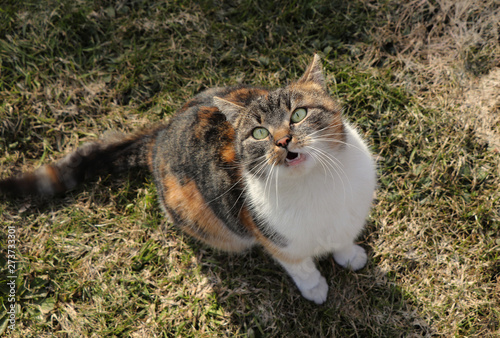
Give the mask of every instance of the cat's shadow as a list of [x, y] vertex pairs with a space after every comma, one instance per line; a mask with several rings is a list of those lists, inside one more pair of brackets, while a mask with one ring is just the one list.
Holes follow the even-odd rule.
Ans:
[[[235, 325], [239, 326], [245, 335], [257, 337], [266, 336], [295, 336], [299, 333], [303, 336], [324, 336], [343, 337], [348, 336], [369, 337], [432, 336], [431, 326], [417, 314], [418, 304], [412, 304], [405, 292], [392, 281], [389, 273], [378, 267], [372, 257], [371, 249], [363, 244], [370, 256], [366, 267], [357, 272], [348, 271], [335, 263], [331, 255], [318, 260], [318, 267], [327, 280], [329, 287], [328, 298], [324, 304], [318, 305], [303, 298], [291, 279], [279, 265], [261, 249], [254, 249], [242, 255], [229, 255], [206, 248], [204, 256], [199, 262], [202, 266], [202, 272], [214, 281], [213, 290], [221, 307], [231, 314], [231, 319]], [[217, 263], [217, 268], [212, 264], [205, 264], [204, 260]]]

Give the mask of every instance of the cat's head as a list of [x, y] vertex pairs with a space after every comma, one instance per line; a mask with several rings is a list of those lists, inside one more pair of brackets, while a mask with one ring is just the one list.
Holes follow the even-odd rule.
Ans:
[[325, 81], [319, 56], [315, 55], [314, 59], [301, 78], [286, 87], [263, 93], [255, 98], [250, 104], [244, 106], [219, 98], [214, 98], [214, 102], [233, 124], [236, 132], [236, 145], [238, 157], [246, 171], [264, 179], [277, 167], [280, 177], [304, 175], [319, 166], [327, 170], [334, 170], [336, 160], [333, 154], [345, 143], [345, 134], [339, 105], [328, 95], [325, 85]]

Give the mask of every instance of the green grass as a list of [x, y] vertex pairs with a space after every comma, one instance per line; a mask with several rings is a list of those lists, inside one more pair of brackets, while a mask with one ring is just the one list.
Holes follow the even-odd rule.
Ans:
[[[62, 197], [49, 200], [0, 200], [0, 222], [3, 230], [13, 224], [17, 229], [19, 266], [16, 293], [19, 310], [14, 333], [6, 328], [6, 230], [0, 231], [0, 330], [13, 337], [168, 337], [172, 336], [317, 337], [398, 337], [419, 336], [492, 337], [500, 335], [500, 170], [498, 150], [490, 140], [498, 133], [498, 124], [484, 125], [465, 103], [463, 93], [498, 67], [498, 6], [492, 1], [471, 1], [467, 11], [455, 11], [454, 2], [412, 2], [400, 7], [395, 1], [200, 1], [76, 1], [8, 1], [0, 4], [0, 174], [2, 178], [56, 160], [83, 142], [97, 138], [107, 130], [131, 131], [166, 119], [190, 97], [204, 88], [239, 83], [276, 87], [300, 75], [315, 51], [322, 54], [331, 92], [345, 107], [345, 117], [356, 125], [369, 142], [379, 164], [379, 188], [373, 210], [360, 241], [370, 254], [368, 266], [356, 274], [342, 269], [329, 256], [318, 263], [330, 286], [327, 303], [319, 307], [303, 299], [285, 272], [259, 248], [239, 257], [215, 251], [190, 239], [164, 221], [150, 176], [134, 172], [119, 178], [104, 177]], [[498, 101], [490, 104], [492, 117], [498, 113]], [[458, 22], [476, 22], [460, 31]]]

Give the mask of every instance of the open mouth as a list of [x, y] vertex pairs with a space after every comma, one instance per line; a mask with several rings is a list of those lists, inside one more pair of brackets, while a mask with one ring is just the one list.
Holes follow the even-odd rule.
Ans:
[[298, 158], [299, 156], [300, 158], [300, 154], [294, 152], [288, 151], [286, 158], [287, 161], [292, 161]]
[[292, 152], [293, 151], [288, 151], [285, 160], [285, 164], [289, 166], [294, 166], [299, 164], [306, 160], [306, 156], [304, 154], [300, 153]]

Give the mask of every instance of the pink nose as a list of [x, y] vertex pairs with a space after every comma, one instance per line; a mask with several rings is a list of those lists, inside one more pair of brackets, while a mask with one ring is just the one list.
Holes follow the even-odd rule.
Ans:
[[289, 144], [291, 137], [290, 139], [290, 135], [287, 135], [283, 137], [276, 141], [276, 145], [280, 146], [281, 147], [285, 147]]

